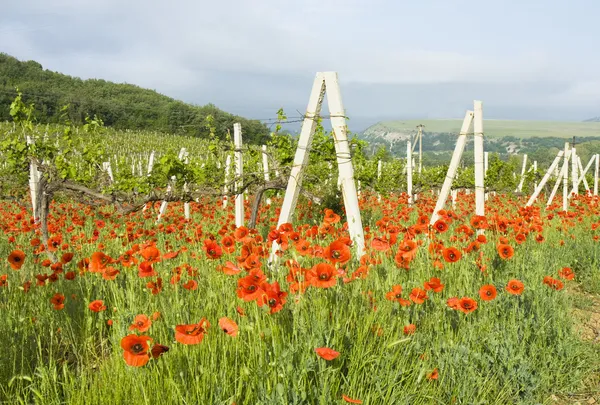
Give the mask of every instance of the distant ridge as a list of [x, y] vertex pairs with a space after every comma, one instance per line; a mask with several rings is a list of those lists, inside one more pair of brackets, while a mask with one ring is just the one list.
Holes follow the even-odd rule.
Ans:
[[600, 116], [592, 118], [591, 118], [584, 121], [582, 122], [600, 122]]

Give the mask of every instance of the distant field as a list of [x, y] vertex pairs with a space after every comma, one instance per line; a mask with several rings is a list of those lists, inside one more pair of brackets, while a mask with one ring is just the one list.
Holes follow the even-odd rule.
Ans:
[[[563, 122], [541, 121], [497, 120], [484, 120], [484, 134], [490, 137], [494, 137], [513, 136], [519, 138], [542, 137], [560, 137], [562, 138], [600, 136], [600, 122]], [[365, 133], [367, 133], [371, 130], [382, 131], [414, 132], [417, 125], [422, 124], [425, 126], [424, 131], [429, 132], [454, 132], [458, 133], [462, 124], [462, 120], [456, 119], [440, 119], [438, 120], [426, 119], [424, 120], [385, 121], [377, 124], [368, 129]]]

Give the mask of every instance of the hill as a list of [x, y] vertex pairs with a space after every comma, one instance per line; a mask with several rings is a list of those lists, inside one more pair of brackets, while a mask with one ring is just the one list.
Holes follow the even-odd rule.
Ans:
[[262, 143], [269, 136], [269, 129], [257, 120], [249, 120], [223, 111], [211, 104], [200, 106], [188, 104], [150, 90], [130, 84], [119, 84], [99, 79], [86, 80], [43, 69], [42, 65], [34, 61], [21, 61], [0, 52], [0, 120], [10, 120], [9, 110], [10, 104], [16, 95], [16, 87], [22, 92], [24, 101], [35, 104], [37, 121], [41, 123], [57, 123], [61, 121], [61, 107], [68, 104], [67, 116], [73, 123], [84, 123], [86, 115], [93, 117], [95, 113], [104, 121], [105, 125], [120, 129], [152, 130], [203, 137], [209, 136], [205, 118], [209, 115], [213, 116], [217, 135], [222, 138], [226, 137], [227, 130], [232, 128], [235, 121], [242, 124], [245, 143]]
[[[580, 149], [590, 147], [593, 142], [597, 151], [596, 141], [600, 141], [600, 122], [562, 122], [538, 121], [494, 120], [484, 119], [484, 146], [486, 151], [500, 154], [504, 159], [512, 155], [526, 153], [533, 159], [546, 162], [551, 161], [557, 150], [564, 147], [564, 142], [572, 142], [573, 136]], [[361, 134], [360, 138], [365, 140], [375, 147], [384, 146], [393, 154], [400, 156], [406, 155], [406, 141], [414, 137], [417, 131], [416, 127], [420, 124], [424, 124], [423, 150], [428, 161], [442, 163], [448, 160], [456, 142], [456, 138], [462, 124], [462, 120], [456, 119], [449, 119], [437, 120], [426, 119], [422, 120], [383, 121], [371, 126]], [[472, 153], [472, 139], [469, 139], [465, 155]]]

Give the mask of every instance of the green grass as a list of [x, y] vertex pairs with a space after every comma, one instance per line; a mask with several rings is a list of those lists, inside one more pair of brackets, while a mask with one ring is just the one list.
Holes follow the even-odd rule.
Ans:
[[[600, 122], [566, 122], [511, 120], [492, 120], [484, 118], [484, 129], [485, 135], [494, 138], [498, 138], [508, 136], [512, 136], [517, 138], [546, 137], [572, 138], [574, 136], [578, 138], [582, 138], [596, 136], [600, 136]], [[462, 123], [462, 119], [426, 119], [422, 120], [409, 120], [387, 121], [381, 122], [367, 129], [366, 133], [372, 130], [382, 131], [398, 131], [404, 133], [415, 133], [417, 125], [422, 124], [425, 126], [424, 131], [428, 132], [449, 133], [459, 133]]]
[[[171, 204], [162, 230], [156, 229], [152, 213], [122, 218], [101, 215], [96, 209], [88, 212], [81, 227], [72, 221], [83, 210], [76, 206], [55, 206], [52, 222], [76, 257], [64, 270], [76, 269], [76, 262], [91, 255], [103, 242], [106, 253], [116, 258], [133, 245], [153, 239], [163, 253], [167, 242], [176, 249], [187, 246], [188, 251], [154, 266], [164, 281], [163, 292], [152, 296], [135, 268], [117, 267], [121, 272], [115, 281], [104, 281], [99, 274], [86, 273], [71, 282], [63, 278], [25, 293], [18, 287], [35, 274], [48, 271], [34, 262], [29, 244], [32, 234], [15, 232], [15, 244], [0, 238], [0, 258], [19, 245], [27, 252], [26, 263], [20, 271], [7, 270], [9, 285], [0, 290], [0, 340], [4, 345], [0, 363], [0, 399], [11, 403], [76, 404], [341, 404], [342, 393], [368, 404], [533, 404], [546, 402], [551, 394], [577, 391], [588, 374], [599, 367], [598, 351], [579, 341], [573, 332], [572, 301], [566, 291], [553, 291], [541, 283], [544, 276], [555, 275], [563, 266], [573, 266], [579, 280], [598, 280], [598, 244], [591, 239], [589, 210], [581, 209], [582, 224], [559, 230], [562, 219], [544, 220], [544, 243], [536, 242], [532, 232], [523, 245], [515, 245], [515, 256], [504, 262], [495, 252], [499, 235], [488, 230], [489, 243], [482, 246], [488, 273], [482, 273], [474, 263], [478, 253], [466, 255], [458, 262], [436, 271], [425, 241], [408, 271], [397, 267], [392, 256], [381, 255], [382, 262], [371, 269], [368, 278], [346, 284], [341, 281], [331, 289], [311, 288], [302, 296], [289, 295], [283, 310], [272, 315], [252, 302], [243, 302], [235, 293], [237, 277], [215, 271], [217, 265], [236, 258], [239, 250], [216, 261], [205, 258], [201, 240], [218, 231], [227, 220], [212, 204], [194, 205], [195, 213], [192, 224], [181, 222], [181, 205]], [[162, 312], [147, 333], [157, 342], [171, 347], [168, 353], [139, 369], [126, 366], [120, 343], [135, 315]], [[404, 297], [435, 275], [446, 285], [441, 293], [428, 292], [430, 299], [423, 304], [402, 307], [383, 298], [393, 285], [402, 284]], [[174, 341], [174, 325], [199, 321], [204, 316], [212, 323], [202, 344], [187, 347]], [[185, 264], [197, 269], [198, 290], [190, 291], [169, 283], [175, 267]], [[480, 307], [467, 315], [447, 307], [446, 300], [452, 296], [476, 298]], [[218, 319], [227, 315], [240, 325], [239, 337], [233, 338], [218, 330]], [[498, 299], [488, 302], [480, 301], [477, 290], [486, 283], [498, 287]], [[490, 200], [487, 210], [508, 216], [516, 215], [509, 202]], [[270, 282], [277, 279], [286, 291], [286, 267], [263, 268]], [[341, 356], [330, 363], [316, 356], [313, 348], [325, 346], [338, 350]], [[503, 288], [511, 278], [522, 280], [526, 287], [521, 297], [508, 294]], [[7, 230], [18, 207], [4, 203], [0, 223]], [[383, 206], [365, 208], [371, 218], [367, 223], [375, 235]], [[67, 297], [65, 310], [53, 311], [48, 299], [58, 291]], [[109, 310], [95, 314], [86, 307], [90, 300], [103, 299]], [[296, 257], [304, 269], [323, 259], [298, 257], [291, 249], [284, 258]], [[448, 241], [459, 221], [441, 238], [447, 246], [463, 246], [469, 242]], [[472, 208], [465, 200], [456, 212], [468, 222]], [[126, 235], [139, 229], [150, 232], [128, 243]], [[417, 324], [417, 332], [409, 337], [403, 334], [404, 325]], [[199, 241], [186, 242], [195, 232], [199, 224], [204, 232]], [[314, 214], [317, 224], [322, 215], [301, 204], [299, 211]], [[398, 220], [402, 226], [414, 224], [418, 213], [413, 209], [410, 221]], [[427, 376], [436, 367], [439, 371], [439, 380], [429, 381]], [[94, 219], [104, 219], [108, 226], [97, 230]], [[326, 246], [334, 239], [330, 237], [310, 243]], [[264, 227], [274, 211], [263, 212]], [[237, 315], [236, 306], [244, 307], [247, 316]], [[96, 241], [88, 241], [95, 229], [100, 232]], [[419, 204], [432, 204], [424, 195]], [[191, 278], [184, 270], [181, 283]], [[111, 328], [105, 324], [110, 317], [114, 322]], [[85, 239], [70, 239], [82, 233]], [[126, 221], [134, 228], [126, 232]], [[358, 266], [352, 262], [349, 273]], [[407, 212], [400, 206], [396, 213]]]

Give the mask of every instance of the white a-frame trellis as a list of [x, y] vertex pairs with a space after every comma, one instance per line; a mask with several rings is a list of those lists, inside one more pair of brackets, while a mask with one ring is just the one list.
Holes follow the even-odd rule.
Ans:
[[[339, 180], [343, 196], [348, 225], [349, 233], [355, 247], [358, 259], [364, 254], [364, 237], [351, 156], [347, 134], [346, 119], [339, 86], [337, 72], [320, 72], [316, 75], [304, 118], [295, 156], [278, 222], [278, 227], [282, 224], [290, 222], [296, 205], [302, 182], [302, 176], [307, 163], [318, 117], [320, 113], [325, 95], [327, 95], [330, 116], [339, 172]], [[274, 242], [270, 262], [276, 258], [275, 253], [280, 247]]]
[[474, 103], [474, 111], [467, 111], [458, 137], [454, 152], [451, 159], [450, 165], [430, 221], [431, 226], [440, 218], [439, 211], [443, 209], [445, 205], [463, 153], [471, 126], [473, 123], [474, 145], [475, 191], [476, 205], [475, 215], [485, 216], [485, 194], [484, 179], [485, 175], [483, 143], [483, 123], [482, 102], [476, 100]]

